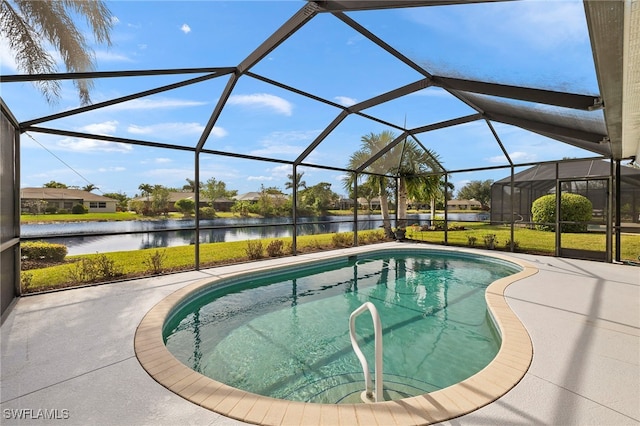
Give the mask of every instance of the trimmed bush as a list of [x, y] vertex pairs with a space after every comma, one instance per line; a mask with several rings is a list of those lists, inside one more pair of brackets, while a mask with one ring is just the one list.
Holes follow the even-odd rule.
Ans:
[[68, 251], [66, 246], [62, 244], [58, 244], [48, 243], [40, 241], [34, 242], [25, 242], [21, 244], [21, 256], [23, 260], [40, 261], [51, 261], [60, 262], [64, 260]]
[[199, 209], [200, 220], [201, 219], [214, 219], [216, 216], [215, 208], [214, 210], [212, 207], [203, 207]]
[[347, 232], [345, 233], [337, 233], [333, 234], [332, 239], [332, 243], [334, 247], [351, 247], [353, 244], [353, 233]]
[[194, 212], [195, 208], [195, 201], [191, 199], [185, 198], [181, 199], [180, 199], [174, 203], [174, 207], [184, 214], [186, 216], [187, 216]]
[[[591, 201], [585, 197], [579, 194], [563, 193], [561, 196], [561, 214], [560, 221], [566, 221], [587, 222], [591, 220], [593, 208]], [[546, 231], [555, 231], [555, 226], [549, 223], [555, 223], [556, 213], [556, 194], [550, 194], [541, 197], [535, 200], [532, 205], [532, 217], [534, 222], [538, 222], [541, 224], [536, 224], [536, 229]], [[561, 224], [561, 232], [587, 232], [587, 223], [569, 224]]]
[[77, 204], [72, 207], [72, 214], [84, 214], [88, 213], [88, 208], [86, 207], [82, 204]]

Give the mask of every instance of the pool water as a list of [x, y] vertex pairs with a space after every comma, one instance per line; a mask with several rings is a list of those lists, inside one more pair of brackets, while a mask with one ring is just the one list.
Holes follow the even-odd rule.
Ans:
[[[379, 312], [383, 330], [383, 352], [385, 400], [400, 399], [444, 388], [467, 378], [484, 368], [496, 355], [500, 346], [500, 338], [487, 312], [484, 295], [487, 285], [500, 278], [516, 273], [522, 268], [508, 262], [486, 257], [440, 251], [398, 252], [394, 251], [327, 262], [314, 266], [255, 275], [216, 284], [181, 304], [170, 316], [164, 326], [166, 348], [180, 361], [206, 376], [234, 387], [261, 395], [290, 400], [325, 403], [357, 403], [364, 388], [364, 374], [349, 340], [349, 315], [364, 302], [372, 302]], [[356, 319], [356, 331], [361, 347], [373, 370], [374, 356], [373, 322], [366, 312]]]

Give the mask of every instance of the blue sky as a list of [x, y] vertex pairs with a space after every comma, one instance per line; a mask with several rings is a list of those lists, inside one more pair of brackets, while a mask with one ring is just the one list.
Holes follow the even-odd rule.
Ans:
[[[349, 13], [355, 20], [433, 74], [596, 95], [598, 89], [581, 1], [527, 1]], [[94, 46], [98, 71], [236, 66], [305, 3], [301, 1], [264, 1], [106, 1], [114, 20], [111, 47]], [[251, 71], [343, 105], [350, 105], [423, 78], [421, 74], [403, 64], [332, 15], [321, 13], [254, 67]], [[71, 185], [96, 184], [102, 192], [123, 192], [133, 197], [141, 183], [180, 187], [193, 177], [194, 154], [173, 150], [165, 150], [33, 133], [22, 136], [21, 186], [40, 186], [52, 179]], [[239, 81], [204, 147], [214, 150], [292, 160], [339, 114], [340, 110], [243, 75]], [[198, 84], [75, 116], [48, 122], [41, 126], [188, 146], [195, 146], [228, 79], [221, 77]], [[419, 135], [422, 144], [438, 153], [444, 167], [453, 170], [508, 164], [483, 120]], [[412, 128], [471, 114], [475, 111], [439, 88], [431, 87], [362, 112], [394, 123]], [[201, 180], [215, 177], [241, 193], [258, 190], [261, 184], [282, 188], [292, 170], [288, 165], [208, 155], [202, 155]], [[306, 162], [343, 168], [363, 135], [390, 129], [385, 125], [351, 114], [310, 155]], [[496, 124], [496, 129], [514, 163], [594, 156], [589, 153], [507, 125]], [[29, 83], [2, 84], [2, 98], [20, 122], [79, 106], [77, 95], [70, 84], [63, 84], [63, 96], [57, 105], [51, 107]], [[92, 100], [96, 103], [194, 77], [196, 75], [95, 79]], [[332, 183], [332, 190], [342, 194], [341, 173], [302, 167], [308, 186], [324, 181]], [[453, 174], [451, 179], [458, 189], [470, 180], [499, 179], [508, 175], [506, 170]], [[0, 73], [18, 73], [4, 42], [0, 48]]]

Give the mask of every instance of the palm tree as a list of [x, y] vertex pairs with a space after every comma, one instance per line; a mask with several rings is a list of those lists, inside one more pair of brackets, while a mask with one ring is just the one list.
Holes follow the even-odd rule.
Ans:
[[[15, 56], [18, 70], [27, 74], [48, 74], [57, 72], [56, 61], [43, 44], [47, 40], [58, 50], [68, 72], [89, 72], [95, 69], [94, 56], [82, 32], [74, 23], [72, 17], [77, 16], [84, 17], [93, 33], [96, 42], [111, 46], [110, 35], [113, 20], [111, 13], [102, 0], [0, 0], [0, 33], [8, 42], [8, 46]], [[46, 80], [35, 83], [50, 104], [60, 97], [60, 83], [54, 80]], [[93, 85], [91, 80], [83, 79], [74, 81], [82, 105], [90, 104], [89, 92]]]
[[302, 180], [302, 178], [304, 174], [304, 172], [298, 172], [300, 173], [296, 173], [296, 179], [294, 184], [293, 174], [288, 174], [287, 176], [289, 180], [289, 181], [285, 183], [285, 189], [293, 189], [295, 184], [296, 190], [297, 192], [301, 188], [306, 188], [306, 182]]
[[433, 220], [435, 213], [435, 201], [442, 192], [441, 175], [435, 172], [441, 168], [438, 155], [434, 152], [430, 150], [425, 150], [420, 147], [413, 141], [404, 141], [402, 144], [402, 156], [397, 168], [394, 172], [398, 175], [398, 227], [406, 227], [407, 200], [410, 198], [421, 200], [429, 200], [431, 204], [431, 216]]
[[[388, 200], [388, 187], [391, 182], [389, 178], [383, 175], [388, 173], [392, 168], [392, 162], [395, 157], [396, 147], [383, 155], [368, 168], [371, 173], [377, 173], [367, 175], [366, 180], [367, 184], [376, 188], [380, 201], [380, 205], [385, 235], [389, 238], [393, 238], [393, 234], [389, 215]], [[390, 131], [384, 131], [379, 134], [371, 133], [362, 137], [361, 142], [360, 149], [353, 153], [350, 157], [347, 168], [352, 170], [356, 169], [389, 144], [397, 137]], [[354, 183], [354, 175], [349, 175], [344, 181], [344, 187], [348, 189], [352, 188]]]
[[95, 185], [90, 183], [91, 184], [86, 185], [83, 187], [82, 188], [83, 191], [90, 192], [96, 189], [100, 189]]
[[[196, 184], [195, 180], [187, 178], [186, 177], [187, 184], [183, 185], [182, 190], [188, 192], [195, 192], [196, 190]], [[200, 181], [199, 187], [203, 187], [204, 185]]]
[[147, 202], [149, 202], [149, 198], [154, 189], [153, 185], [143, 183], [141, 184], [140, 184], [138, 188], [141, 192], [141, 196], [146, 196], [147, 198]]

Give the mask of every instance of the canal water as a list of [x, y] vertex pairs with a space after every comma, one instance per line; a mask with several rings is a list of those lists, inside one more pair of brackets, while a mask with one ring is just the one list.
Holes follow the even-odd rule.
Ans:
[[[21, 226], [21, 236], [27, 238], [37, 238], [53, 243], [59, 243], [67, 246], [69, 255], [101, 253], [177, 246], [195, 244], [195, 231], [189, 228], [195, 227], [195, 221], [191, 219], [171, 219], [167, 220], [147, 220], [108, 222], [86, 222], [34, 224], [25, 224]], [[293, 233], [292, 218], [217, 218], [212, 220], [200, 220], [200, 227], [216, 227], [216, 229], [201, 229], [199, 239], [200, 243], [240, 241], [263, 238], [276, 238], [291, 237]], [[345, 232], [353, 232], [353, 216], [324, 216], [322, 217], [306, 217], [298, 219], [298, 235], [306, 235]], [[358, 215], [358, 230], [378, 229], [382, 226], [381, 215]], [[489, 217], [487, 213], [449, 213], [449, 221], [486, 221]], [[430, 214], [415, 214], [407, 216], [409, 225], [416, 223], [423, 225], [430, 223]], [[123, 233], [119, 235], [91, 235], [94, 234], [115, 234]]]

